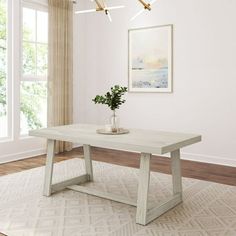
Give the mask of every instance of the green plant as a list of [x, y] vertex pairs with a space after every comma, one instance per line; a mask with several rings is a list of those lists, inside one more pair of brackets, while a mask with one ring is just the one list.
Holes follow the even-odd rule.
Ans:
[[113, 86], [115, 87], [111, 87], [111, 90], [109, 91], [104, 95], [97, 95], [92, 101], [96, 104], [103, 104], [107, 105], [110, 109], [114, 111], [114, 110], [119, 109], [119, 107], [127, 100], [122, 99], [122, 97], [127, 91], [127, 87], [122, 87], [118, 85]]

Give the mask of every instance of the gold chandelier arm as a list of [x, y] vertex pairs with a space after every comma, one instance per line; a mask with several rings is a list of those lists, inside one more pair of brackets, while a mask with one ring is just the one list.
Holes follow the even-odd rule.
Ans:
[[144, 8], [149, 10], [150, 12], [151, 8], [151, 5], [150, 4], [145, 2], [142, 0], [138, 0], [144, 7]]
[[106, 6], [105, 1], [104, 0], [100, 0], [101, 7], [102, 6], [105, 10]]
[[97, 6], [97, 10], [100, 11], [98, 10], [103, 10], [104, 8], [98, 0], [94, 0]]

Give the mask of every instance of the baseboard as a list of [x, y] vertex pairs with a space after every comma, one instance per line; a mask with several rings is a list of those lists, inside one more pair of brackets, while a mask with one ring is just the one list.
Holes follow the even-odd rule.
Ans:
[[[16, 161], [33, 157], [46, 154], [46, 148], [41, 148], [43, 149], [32, 150], [24, 152], [17, 153], [6, 155], [0, 156], [0, 164], [6, 163], [14, 161]], [[73, 148], [76, 148], [82, 146], [79, 144], [73, 144]]]
[[33, 157], [45, 154], [46, 153], [46, 149], [39, 149], [35, 150], [32, 150], [24, 152], [17, 153], [6, 155], [0, 156], [0, 164], [1, 164], [14, 161], [20, 160]]
[[[236, 167], [236, 159], [229, 159], [217, 156], [212, 156], [208, 155], [198, 154], [189, 153], [181, 152], [181, 158], [185, 160], [187, 160], [199, 162], [214, 164], [223, 165], [227, 166]], [[43, 155], [46, 153], [46, 149], [36, 149], [38, 150], [33, 150], [25, 152], [18, 153], [2, 156], [0, 158], [0, 164], [15, 161], [20, 160], [37, 156], [42, 155]], [[75, 144], [74, 143], [73, 148], [81, 147], [81, 145], [79, 144]]]
[[84, 146], [80, 144], [75, 143], [77, 144], [73, 144], [73, 149], [76, 148]]
[[214, 164], [227, 166], [236, 167], [236, 159], [231, 159], [225, 158], [218, 156], [212, 156], [208, 155], [198, 154], [189, 153], [181, 152], [181, 158], [185, 160], [195, 161], [200, 162]]

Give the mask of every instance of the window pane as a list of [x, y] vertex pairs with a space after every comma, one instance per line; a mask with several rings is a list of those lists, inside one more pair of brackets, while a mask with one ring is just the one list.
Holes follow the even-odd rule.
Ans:
[[[23, 72], [20, 90], [21, 118], [20, 124], [21, 130], [21, 134], [27, 134], [29, 130], [41, 128], [46, 127], [47, 121], [47, 83], [46, 79], [47, 75], [47, 66], [48, 48], [47, 41], [48, 34], [47, 30], [48, 20], [48, 14], [45, 12], [25, 8], [24, 12], [22, 13], [27, 15], [24, 18], [24, 28], [28, 30], [24, 34], [23, 45]], [[31, 31], [29, 30], [31, 27]]]
[[47, 123], [47, 82], [45, 81], [34, 82], [26, 81], [22, 81], [21, 84], [21, 134], [27, 134], [29, 130], [34, 129], [43, 128], [41, 127], [46, 127]]
[[43, 43], [47, 43], [48, 41], [48, 13], [40, 11], [37, 11], [37, 42]]
[[7, 24], [7, 16], [6, 12], [7, 8], [5, 0], [0, 0], [0, 138], [8, 136], [7, 131], [7, 81], [7, 40], [6, 42], [7, 34], [7, 28], [6, 30]]
[[48, 54], [47, 45], [42, 44], [38, 44], [37, 47], [37, 75], [42, 76], [47, 76], [47, 70], [48, 58]]
[[33, 43], [36, 39], [36, 11], [32, 9], [27, 8], [23, 8], [23, 40], [28, 41], [33, 41]]
[[26, 75], [36, 75], [36, 47], [35, 43], [24, 42], [23, 45], [23, 74]]

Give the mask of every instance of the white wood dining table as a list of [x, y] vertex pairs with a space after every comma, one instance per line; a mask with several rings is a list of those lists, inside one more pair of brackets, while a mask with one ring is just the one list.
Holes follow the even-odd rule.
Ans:
[[[90, 124], [76, 124], [29, 131], [29, 135], [47, 139], [47, 154], [45, 170], [44, 187], [43, 194], [48, 197], [53, 193], [64, 189], [68, 189], [108, 199], [137, 207], [136, 214], [136, 224], [145, 225], [158, 217], [182, 202], [182, 177], [181, 172], [180, 149], [201, 141], [201, 136], [195, 134], [177, 133], [151, 130], [131, 129], [128, 134], [116, 135], [109, 135], [99, 134], [95, 131], [102, 128], [102, 126]], [[118, 150], [122, 150], [140, 153], [140, 162], [137, 199], [133, 200], [116, 194], [99, 191], [85, 185], [80, 185], [93, 180], [93, 169], [91, 155], [91, 146]], [[77, 143], [83, 145], [85, 166], [85, 173], [77, 177], [58, 183], [52, 183], [53, 167], [53, 161], [55, 153], [55, 140]], [[148, 196], [150, 176], [150, 161], [154, 154], [159, 155], [167, 154], [170, 153], [173, 188], [173, 193], [170, 197], [160, 204], [150, 207], [148, 204]]]

